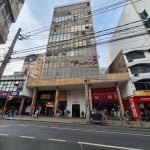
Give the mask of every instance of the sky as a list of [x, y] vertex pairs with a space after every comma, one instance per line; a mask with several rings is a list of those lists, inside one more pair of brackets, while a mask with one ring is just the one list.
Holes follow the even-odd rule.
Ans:
[[[0, 46], [0, 48], [6, 48], [1, 50], [1, 53], [4, 55], [8, 49], [9, 46], [13, 37], [16, 33], [19, 27], [22, 29], [21, 34], [27, 33], [36, 29], [38, 29], [46, 26], [50, 26], [54, 7], [56, 7], [60, 5], [65, 5], [81, 1], [82, 0], [29, 0], [25, 0], [25, 3], [21, 11], [17, 20], [14, 24], [12, 24], [10, 28], [10, 32], [8, 36], [8, 40], [6, 44]], [[117, 9], [96, 15], [93, 16], [94, 30], [97, 31], [102, 31], [102, 30], [116, 26], [121, 13], [122, 8], [118, 9]], [[39, 38], [33, 39], [32, 37], [28, 39], [19, 41], [19, 39], [17, 42], [15, 46], [14, 51], [21, 51], [25, 49], [39, 46], [48, 44], [47, 43], [47, 38], [49, 34], [49, 31], [45, 32], [38, 36], [44, 37], [42, 36], [46, 37], [41, 39]], [[22, 66], [23, 64], [23, 60], [21, 61], [16, 60], [15, 62], [14, 60], [9, 62], [4, 72], [4, 75], [12, 75], [14, 72], [21, 71]], [[91, 5], [92, 11], [96, 10], [115, 3], [120, 1], [122, 0], [91, 0]], [[99, 62], [101, 67], [106, 67], [105, 56], [105, 50], [107, 47], [106, 43], [105, 45], [101, 45], [97, 46], [97, 52], [100, 57]], [[32, 52], [24, 54], [23, 55], [31, 54], [30, 53]], [[44, 49], [42, 53], [46, 52]]]

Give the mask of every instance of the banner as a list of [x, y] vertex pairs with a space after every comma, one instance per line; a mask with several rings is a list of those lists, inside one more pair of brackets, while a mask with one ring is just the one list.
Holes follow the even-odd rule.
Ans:
[[36, 60], [38, 56], [37, 54], [33, 54], [26, 56], [26, 57], [24, 61], [24, 63], [22, 69], [21, 74], [27, 76], [29, 72], [30, 64], [35, 61], [36, 61]]

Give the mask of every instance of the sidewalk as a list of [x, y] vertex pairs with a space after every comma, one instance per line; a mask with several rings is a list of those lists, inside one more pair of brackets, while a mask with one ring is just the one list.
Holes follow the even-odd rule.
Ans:
[[13, 117], [10, 117], [4, 116], [3, 119], [12, 120], [20, 120], [31, 121], [35, 121], [48, 122], [63, 123], [68, 123], [75, 124], [73, 123], [80, 124], [88, 124], [86, 120], [87, 119], [75, 118], [71, 118], [67, 117], [69, 118], [63, 117], [51, 117], [45, 116], [47, 117], [43, 116], [39, 116], [38, 118], [31, 117], [33, 116], [22, 115], [18, 115], [12, 118]]
[[[39, 116], [38, 118], [34, 118], [30, 116], [24, 115], [18, 115], [16, 116], [12, 118], [13, 117], [4, 116], [3, 119], [12, 120], [18, 120], [33, 121], [50, 122], [58, 123], [62, 123], [79, 124], [89, 124], [86, 119], [78, 118], [74, 118], [58, 117], [49, 117]], [[103, 126], [107, 125], [105, 126], [123, 127], [138, 128], [149, 128], [150, 130], [150, 121], [148, 122], [143, 121], [141, 122], [129, 121], [129, 123], [123, 122], [125, 121], [115, 120], [108, 120], [106, 124], [102, 124]]]

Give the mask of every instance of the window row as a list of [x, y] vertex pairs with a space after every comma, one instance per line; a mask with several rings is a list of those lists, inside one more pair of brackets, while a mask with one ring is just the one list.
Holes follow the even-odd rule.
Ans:
[[136, 90], [150, 90], [150, 79], [142, 79], [144, 80], [140, 80], [134, 83]]
[[136, 59], [145, 58], [145, 56], [144, 52], [140, 51], [132, 51], [134, 52], [130, 52], [126, 54], [127, 59], [128, 61]]
[[23, 89], [23, 87], [22, 86], [16, 87], [8, 87], [2, 86], [4, 87], [0, 87], [0, 91], [22, 91]]
[[139, 65], [135, 65], [131, 67], [130, 68], [132, 74], [146, 73], [150, 72], [150, 64], [137, 64]]

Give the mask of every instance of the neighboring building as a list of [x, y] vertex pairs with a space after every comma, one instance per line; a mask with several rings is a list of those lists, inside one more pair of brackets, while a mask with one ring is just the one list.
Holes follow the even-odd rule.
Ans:
[[42, 77], [43, 62], [43, 59], [45, 58], [38, 56], [35, 61], [34, 61], [30, 64], [28, 78], [31, 79], [41, 79]]
[[[126, 5], [123, 11], [117, 26], [116, 28], [116, 32], [114, 33], [111, 41], [113, 41], [108, 44], [108, 48], [106, 50], [106, 59], [108, 67], [119, 53], [122, 50], [139, 49], [146, 49], [150, 48], [150, 24], [150, 1], [148, 0], [142, 0], [129, 5]], [[127, 2], [130, 3], [130, 2], [131, 1]], [[131, 0], [133, 1], [135, 0]]]
[[[37, 80], [38, 79], [30, 79], [26, 81], [26, 86], [34, 90], [32, 99], [31, 112], [36, 108], [34, 107], [39, 107], [41, 115], [55, 115], [65, 115], [71, 117], [80, 117], [83, 110], [88, 120], [89, 115], [89, 111], [93, 111], [93, 107], [99, 111], [107, 107], [109, 114], [114, 107], [118, 112], [119, 110], [118, 106], [119, 104], [123, 115], [123, 110], [122, 103], [120, 97], [119, 86], [129, 80], [128, 73], [106, 74], [100, 74], [98, 65], [94, 31], [93, 32], [92, 14], [91, 16], [90, 2], [86, 0], [81, 2], [64, 6], [55, 7], [54, 11], [46, 55], [43, 71], [42, 78]], [[100, 71], [103, 73], [108, 71], [105, 68]]]
[[85, 77], [94, 76], [99, 74], [98, 61], [95, 41], [95, 37], [93, 27], [92, 17], [91, 15], [90, 2], [88, 1], [84, 1], [86, 2], [82, 2], [65, 6], [56, 7], [54, 10], [50, 32], [47, 49], [46, 57], [43, 72], [43, 79], [50, 78], [58, 78], [79, 77]]
[[0, 44], [4, 44], [6, 42], [8, 33], [9, 33], [9, 29], [11, 24], [15, 22], [20, 12], [25, 0], [0, 0]]
[[[19, 114], [23, 113], [27, 113], [27, 112], [26, 108], [31, 106], [31, 101], [32, 91], [25, 87], [26, 77], [21, 75], [20, 76], [20, 72], [17, 72], [13, 74], [15, 75], [3, 76], [0, 82], [0, 108], [1, 110], [4, 106], [6, 102], [9, 98], [11, 95], [11, 100], [8, 101], [6, 107], [7, 108], [6, 110], [7, 112], [14, 106]], [[29, 114], [29, 111], [28, 112]]]
[[[121, 27], [118, 27], [115, 34], [113, 35], [112, 40], [119, 38], [123, 40], [117, 40], [116, 42], [110, 43], [108, 48], [106, 52], [107, 54], [107, 60], [109, 67], [109, 69], [110, 73], [129, 72], [129, 73], [131, 80], [126, 83], [122, 86], [121, 87], [121, 91], [125, 109], [130, 109], [135, 120], [138, 120], [140, 113], [144, 114], [146, 117], [146, 112], [150, 110], [150, 33], [150, 1], [148, 0], [141, 0], [143, 1], [136, 2], [131, 5], [127, 5], [124, 10], [121, 16], [119, 21], [118, 26], [125, 25], [120, 28]], [[122, 33], [121, 31], [119, 36], [119, 32], [116, 32], [120, 29], [124, 30], [123, 31]], [[124, 24], [128, 24], [127, 26]], [[133, 15], [128, 15], [131, 14]]]

